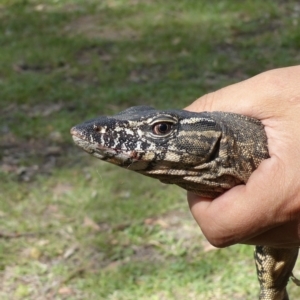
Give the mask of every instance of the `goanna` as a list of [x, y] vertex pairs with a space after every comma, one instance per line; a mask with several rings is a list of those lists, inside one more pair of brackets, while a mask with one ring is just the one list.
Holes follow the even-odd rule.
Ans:
[[[196, 113], [180, 110], [170, 110], [160, 111], [147, 106], [136, 106], [128, 109], [113, 116], [103, 116], [83, 123], [72, 128], [71, 132], [74, 142], [85, 151], [100, 159], [139, 173], [158, 179], [164, 183], [175, 184], [187, 190], [202, 196], [214, 198], [236, 185], [246, 183], [251, 174], [263, 160], [269, 158], [266, 136], [263, 125], [258, 120], [237, 114], [221, 112], [208, 112]], [[285, 300], [289, 299], [286, 289], [287, 284], [298, 255], [298, 248], [286, 249], [273, 248], [262, 245], [256, 247], [254, 254], [260, 288], [259, 300]]]

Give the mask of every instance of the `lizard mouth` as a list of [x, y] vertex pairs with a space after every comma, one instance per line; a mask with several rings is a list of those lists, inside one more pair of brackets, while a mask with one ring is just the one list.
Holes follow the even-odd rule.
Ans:
[[109, 148], [103, 149], [103, 147], [100, 148], [102, 148], [99, 152], [99, 144], [88, 140], [85, 135], [80, 132], [76, 127], [72, 127], [70, 131], [71, 134], [74, 142], [77, 146], [81, 148], [86, 152], [102, 160], [106, 157], [110, 149]]
[[86, 137], [79, 132], [73, 127], [71, 130], [71, 134], [74, 142], [77, 146], [81, 148], [86, 152], [98, 158], [98, 159], [107, 161], [116, 165], [120, 165], [125, 166], [132, 164], [133, 161], [137, 160], [137, 153], [134, 151], [127, 151], [106, 147], [98, 143], [87, 140]]

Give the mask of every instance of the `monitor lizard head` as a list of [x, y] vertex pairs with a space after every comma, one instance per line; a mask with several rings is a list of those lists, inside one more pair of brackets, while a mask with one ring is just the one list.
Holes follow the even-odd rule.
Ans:
[[[182, 110], [159, 110], [146, 106], [136, 106], [125, 110], [113, 116], [101, 116], [78, 125], [70, 129], [74, 142], [85, 151], [100, 159], [131, 170], [156, 178], [165, 183], [173, 183], [202, 195], [217, 195], [237, 184], [246, 182], [252, 171], [258, 166], [251, 157], [252, 147], [249, 148], [249, 137], [242, 136], [250, 134], [253, 141], [252, 132], [263, 129], [262, 125], [256, 120], [242, 116], [226, 113], [217, 112], [211, 113], [207, 112], [195, 113]], [[243, 149], [243, 138], [248, 143]], [[250, 127], [245, 130], [245, 124]], [[242, 159], [236, 159], [240, 154]], [[253, 131], [250, 126], [254, 126]]]
[[136, 106], [128, 109], [113, 116], [101, 116], [78, 125], [72, 128], [71, 132], [74, 142], [80, 147], [97, 158], [134, 170], [143, 170], [151, 166], [152, 169], [159, 164], [162, 167], [166, 164], [176, 165], [180, 162], [192, 166], [196, 166], [207, 161], [218, 152], [219, 141], [221, 137], [221, 131], [216, 122], [212, 119], [198, 114], [185, 111], [173, 110], [160, 111], [148, 106]]

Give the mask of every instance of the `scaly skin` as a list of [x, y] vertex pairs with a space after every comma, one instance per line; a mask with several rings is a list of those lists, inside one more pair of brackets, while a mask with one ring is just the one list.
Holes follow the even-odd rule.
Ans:
[[[155, 178], [165, 183], [174, 184], [201, 196], [214, 198], [236, 185], [246, 183], [251, 174], [259, 165], [261, 161], [268, 158], [267, 138], [262, 124], [257, 120], [244, 116], [230, 113], [218, 112], [208, 112], [196, 113], [180, 110], [173, 110], [159, 111], [147, 106], [140, 106], [130, 108], [114, 116], [103, 116], [76, 126], [71, 129], [74, 142], [85, 151], [100, 159], [147, 176]], [[263, 246], [257, 246], [255, 252], [255, 259], [258, 277], [261, 289], [259, 299], [264, 300], [288, 300], [286, 286], [297, 258], [299, 248], [285, 249], [280, 249]]]

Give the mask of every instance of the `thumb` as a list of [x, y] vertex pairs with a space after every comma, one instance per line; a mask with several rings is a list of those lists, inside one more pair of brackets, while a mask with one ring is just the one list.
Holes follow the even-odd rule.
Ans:
[[295, 86], [299, 86], [297, 81], [300, 75], [300, 66], [293, 66], [264, 72], [244, 81], [230, 85], [214, 92], [207, 94], [199, 98], [184, 109], [195, 112], [208, 111], [223, 111], [237, 113], [256, 118], [261, 120], [269, 118], [273, 116], [275, 112], [281, 114], [285, 109], [287, 105], [283, 100], [289, 98], [293, 98], [295, 94]]
[[[208, 111], [220, 111], [233, 112], [242, 114], [247, 115], [254, 115], [253, 107], [255, 107], [257, 102], [262, 102], [263, 97], [262, 93], [258, 94], [256, 92], [257, 89], [252, 88], [256, 85], [256, 88], [258, 83], [255, 77], [239, 83], [238, 83], [222, 88], [218, 90], [204, 95], [196, 100], [191, 104], [184, 109], [195, 112]], [[251, 91], [251, 93], [245, 93], [245, 91]]]

